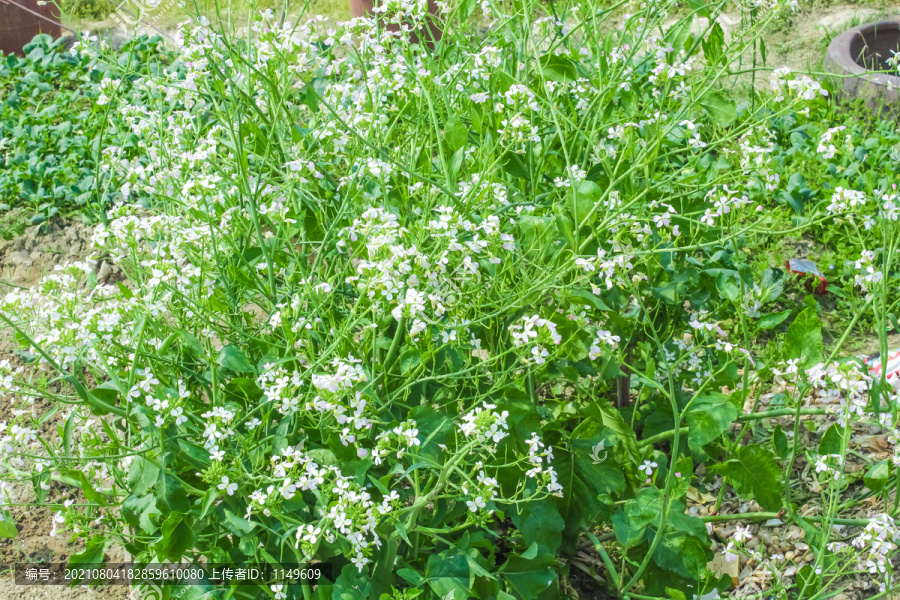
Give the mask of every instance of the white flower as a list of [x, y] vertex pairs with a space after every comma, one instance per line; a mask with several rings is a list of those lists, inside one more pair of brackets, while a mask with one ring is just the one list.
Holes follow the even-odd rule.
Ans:
[[229, 496], [234, 494], [238, 487], [237, 483], [230, 482], [228, 476], [223, 476], [220, 484], [218, 484], [218, 489], [226, 491]]
[[183, 407], [177, 407], [171, 411], [171, 415], [176, 417], [176, 426], [188, 421], [187, 417], [183, 415]]
[[645, 472], [648, 477], [651, 477], [654, 469], [658, 467], [658, 463], [649, 461], [650, 460], [645, 460], [643, 464], [637, 468], [641, 471]]
[[750, 532], [750, 526], [748, 525], [745, 527], [738, 525], [732, 535], [733, 540], [738, 543], [743, 543], [753, 538]]

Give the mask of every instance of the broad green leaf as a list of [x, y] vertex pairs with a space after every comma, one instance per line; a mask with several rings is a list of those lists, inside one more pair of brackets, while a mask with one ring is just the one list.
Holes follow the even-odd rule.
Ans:
[[151, 494], [147, 494], [143, 496], [129, 496], [122, 505], [121, 511], [124, 519], [135, 530], [139, 529], [149, 536], [159, 530], [154, 517], [163, 515], [157, 507], [155, 497]]
[[770, 313], [763, 316], [757, 321], [757, 326], [762, 329], [771, 329], [781, 324], [791, 313], [793, 309], [786, 309], [786, 310], [774, 313]]
[[551, 585], [557, 576], [554, 567], [556, 563], [555, 555], [547, 550], [536, 545], [535, 547], [538, 551], [533, 558], [528, 559], [521, 555], [512, 554], [500, 568], [500, 575], [509, 583], [510, 589], [519, 600], [532, 600], [538, 598], [539, 593]]
[[587, 414], [598, 420], [606, 427], [612, 430], [618, 437], [618, 442], [626, 452], [629, 458], [635, 463], [639, 462], [639, 455], [636, 438], [634, 431], [625, 421], [621, 414], [609, 401], [603, 400], [598, 400], [587, 407]]
[[708, 35], [702, 42], [703, 53], [707, 61], [711, 64], [724, 63], [724, 54], [723, 49], [725, 45], [725, 38], [724, 31], [717, 21], [715, 22]]
[[784, 275], [783, 271], [776, 269], [766, 269], [763, 275], [763, 279], [760, 292], [760, 301], [764, 304], [772, 302], [779, 298], [783, 291], [784, 279]]
[[575, 64], [572, 60], [557, 54], [547, 54], [541, 57], [540, 62], [544, 77], [549, 80], [564, 83], [575, 81], [578, 77], [577, 69]]
[[95, 534], [86, 544], [84, 550], [70, 556], [68, 562], [69, 566], [84, 564], [91, 564], [102, 563], [106, 550], [112, 541], [99, 534]]
[[579, 289], [570, 292], [570, 298], [573, 303], [580, 304], [589, 305], [599, 310], [608, 312], [612, 310], [601, 298], [588, 291]]
[[137, 456], [133, 460], [129, 470], [128, 483], [131, 493], [138, 496], [143, 496], [155, 485], [158, 479], [159, 472], [159, 468], [141, 456]]
[[691, 448], [699, 448], [719, 438], [735, 420], [738, 415], [738, 411], [725, 395], [718, 392], [712, 392], [694, 399], [686, 417], [689, 429], [688, 443]]
[[568, 208], [576, 226], [580, 225], [594, 207], [595, 203], [599, 201], [604, 191], [592, 181], [584, 180], [570, 193], [569, 198]]
[[179, 479], [174, 476], [161, 471], [158, 478], [155, 493], [156, 503], [158, 507], [167, 512], [182, 513], [186, 513], [190, 511], [190, 502]]
[[468, 584], [470, 579], [469, 566], [465, 556], [451, 550], [446, 550], [440, 553], [433, 553], [429, 556], [426, 566], [426, 581], [433, 592], [440, 597], [445, 597], [449, 594], [460, 594], [459, 597], [464, 598], [469, 596]]
[[513, 510], [509, 513], [515, 526], [522, 534], [524, 540], [527, 545], [536, 543], [551, 552], [556, 552], [561, 542], [561, 533], [565, 526], [565, 522], [561, 516], [553, 498], [546, 498], [542, 500], [521, 505], [519, 511]]
[[558, 481], [565, 491], [563, 498], [558, 500], [558, 510], [565, 523], [563, 536], [567, 546], [572, 544], [582, 529], [594, 520], [604, 506], [599, 497], [623, 492], [626, 482], [620, 470], [609, 461], [596, 464], [590, 457], [590, 447], [587, 448], [575, 448], [573, 452], [561, 449], [556, 453], [557, 458], [552, 462], [558, 474]]
[[734, 302], [738, 300], [741, 294], [739, 274], [735, 271], [720, 270], [716, 278], [716, 287], [719, 292], [730, 301]]
[[216, 512], [221, 515], [221, 525], [232, 534], [239, 537], [248, 536], [257, 524], [253, 522], [249, 522], [245, 519], [235, 514], [223, 506], [219, 505]]
[[250, 373], [257, 372], [244, 351], [232, 345], [223, 347], [217, 358], [217, 363], [223, 367], [228, 369], [236, 373]]
[[664, 499], [660, 490], [654, 487], [645, 487], [640, 490], [635, 498], [627, 501], [625, 507], [625, 512], [626, 520], [630, 530], [639, 530], [654, 522], [658, 522], [660, 516], [663, 509]]
[[787, 359], [800, 359], [800, 366], [807, 368], [823, 361], [823, 341], [820, 322], [814, 307], [808, 307], [799, 314], [790, 325], [784, 342], [784, 353]]
[[737, 117], [736, 105], [733, 99], [727, 94], [720, 90], [707, 93], [699, 103], [704, 110], [712, 117], [713, 121], [722, 126], [729, 126]]
[[890, 463], [886, 458], [872, 466], [867, 472], [864, 477], [864, 484], [872, 491], [877, 492], [883, 489], [890, 475]]
[[755, 499], [765, 511], [779, 511], [782, 506], [782, 473], [771, 453], [760, 446], [756, 444], [738, 448], [734, 457], [709, 468], [728, 478], [738, 495], [746, 499]]
[[468, 141], [468, 129], [460, 116], [456, 115], [452, 115], [447, 121], [444, 130], [444, 136], [450, 151], [454, 153], [466, 146]]
[[159, 557], [175, 562], [179, 562], [182, 557], [189, 550], [193, 547], [194, 540], [193, 533], [190, 526], [186, 523], [184, 515], [176, 514], [171, 514], [162, 524], [160, 528], [162, 536], [160, 540], [154, 545], [154, 549]]
[[831, 425], [822, 437], [819, 444], [818, 450], [820, 455], [841, 454], [843, 443], [844, 432], [842, 427], [835, 423]]

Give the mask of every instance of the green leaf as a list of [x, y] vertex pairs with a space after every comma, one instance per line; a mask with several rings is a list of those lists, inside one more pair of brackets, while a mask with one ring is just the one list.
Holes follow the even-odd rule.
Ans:
[[157, 504], [161, 509], [167, 512], [180, 513], [186, 513], [190, 511], [190, 502], [179, 479], [173, 475], [161, 471], [158, 478], [155, 493]]
[[153, 518], [155, 516], [161, 516], [161, 511], [157, 508], [155, 498], [151, 493], [143, 496], [130, 495], [123, 504], [121, 510], [124, 520], [134, 529], [141, 529], [145, 534], [150, 535], [156, 532], [158, 528]]
[[531, 258], [534, 258], [542, 254], [544, 248], [548, 248], [552, 239], [552, 232], [554, 228], [552, 227], [553, 219], [549, 217], [538, 217], [529, 215], [521, 218], [518, 223], [520, 237], [517, 244], [522, 252]]
[[257, 524], [253, 522], [249, 522], [245, 519], [235, 514], [220, 504], [217, 508], [217, 512], [221, 517], [221, 523], [223, 527], [233, 535], [240, 537], [248, 536]]
[[442, 598], [452, 593], [456, 597], [465, 598], [469, 596], [468, 584], [470, 578], [469, 565], [466, 557], [453, 550], [446, 550], [442, 552], [430, 554], [426, 566], [426, 581], [433, 592]]
[[688, 0], [688, 5], [691, 9], [692, 13], [702, 17], [710, 17], [710, 9], [711, 3], [706, 0]]
[[84, 550], [69, 557], [68, 564], [70, 566], [82, 564], [91, 564], [102, 563], [106, 550], [112, 541], [99, 534], [96, 534], [87, 542]]
[[864, 477], [864, 482], [867, 487], [875, 493], [883, 489], [890, 475], [890, 463], [886, 458], [872, 466], [867, 472]]
[[642, 529], [654, 521], [658, 522], [663, 507], [664, 501], [661, 491], [654, 487], [645, 487], [640, 490], [635, 498], [627, 501], [625, 507], [625, 515], [626, 521], [630, 530], [635, 531]]
[[467, 145], [468, 137], [468, 129], [461, 117], [457, 115], [453, 115], [447, 121], [444, 130], [444, 137], [450, 149], [454, 153], [463, 148]]
[[792, 309], [786, 309], [786, 310], [778, 312], [766, 314], [757, 321], [757, 326], [761, 329], [771, 329], [779, 325], [790, 316]]
[[733, 99], [723, 91], [718, 90], [707, 93], [699, 102], [701, 106], [712, 118], [715, 123], [724, 126], [730, 125], [737, 117], [736, 105]]
[[558, 475], [558, 481], [565, 491], [564, 497], [558, 500], [558, 510], [565, 523], [563, 536], [569, 546], [582, 530], [597, 516], [604, 505], [599, 499], [601, 495], [607, 495], [624, 491], [625, 482], [622, 472], [608, 461], [595, 465], [590, 457], [590, 448], [575, 448], [571, 451], [560, 449], [553, 463]]
[[777, 425], [773, 433], [773, 446], [777, 454], [781, 459], [785, 459], [789, 458], [790, 454], [787, 437], [780, 425]]
[[737, 271], [724, 270], [720, 270], [716, 279], [716, 287], [720, 294], [721, 294], [730, 301], [734, 302], [738, 300], [740, 296], [740, 279]]
[[538, 598], [538, 594], [551, 585], [557, 576], [554, 567], [556, 563], [555, 555], [544, 548], [533, 546], [540, 551], [531, 560], [522, 555], [512, 554], [501, 567], [499, 573], [509, 584], [514, 595], [521, 600], [532, 600]]
[[153, 486], [157, 482], [159, 474], [159, 467], [140, 456], [136, 456], [133, 460], [129, 470], [128, 483], [131, 493], [138, 496], [144, 496]]
[[592, 181], [586, 180], [581, 182], [577, 188], [570, 193], [567, 207], [574, 221], [576, 227], [581, 224], [602, 196], [603, 190]]
[[813, 570], [812, 566], [807, 564], [802, 567], [797, 573], [795, 588], [801, 593], [801, 597], [813, 597], [818, 595], [821, 585], [819, 577]]
[[425, 578], [416, 570], [408, 568], [402, 568], [397, 571], [397, 575], [398, 575], [414, 587], [421, 587], [425, 582]]
[[161, 525], [161, 530], [162, 538], [154, 545], [154, 549], [158, 556], [170, 561], [177, 562], [181, 559], [184, 554], [193, 547], [194, 539], [192, 529], [185, 521], [185, 516], [178, 514], [171, 514]]
[[618, 443], [623, 447], [630, 459], [636, 463], [639, 462], [640, 455], [637, 448], [636, 436], [633, 429], [625, 421], [621, 414], [609, 401], [603, 400], [598, 400], [590, 405], [586, 411], [588, 415], [593, 417], [615, 433], [619, 439]]
[[72, 412], [66, 421], [63, 434], [63, 443], [66, 456], [71, 456], [71, 440], [75, 417], [78, 415], [78, 410], [73, 410]]
[[738, 448], [734, 457], [722, 463], [712, 466], [711, 469], [729, 478], [737, 494], [746, 499], [756, 499], [763, 509], [769, 511], [778, 511], [782, 506], [782, 473], [775, 460], [773, 454], [762, 447], [755, 444]]
[[675, 470], [676, 474], [680, 472], [680, 477], [676, 477], [675, 484], [672, 491], [672, 499], [678, 499], [685, 495], [689, 489], [692, 481], [693, 473], [693, 459], [689, 456], [683, 456], [676, 461]]
[[724, 63], [723, 59], [725, 58], [723, 50], [725, 43], [724, 31], [717, 21], [715, 22], [706, 39], [702, 41], [702, 46], [705, 58], [709, 64]]
[[842, 427], [835, 423], [831, 425], [821, 439], [818, 449], [820, 455], [841, 454], [843, 443], [844, 432]]
[[0, 511], [0, 530], [0, 538], [16, 538], [18, 531], [13, 518], [8, 508], [4, 507]]
[[327, 590], [327, 586], [321, 586], [319, 591], [326, 590], [331, 592], [327, 595], [321, 595], [320, 598], [327, 598], [330, 600], [371, 600], [374, 596], [374, 592], [371, 577], [364, 573], [360, 573], [356, 567], [352, 564], [348, 564], [343, 567], [340, 575], [335, 582], [333, 589]]
[[823, 341], [820, 322], [814, 307], [808, 307], [797, 316], [789, 327], [784, 344], [784, 355], [790, 359], [800, 359], [800, 366], [806, 368], [823, 361]]
[[229, 345], [223, 348], [219, 353], [217, 359], [217, 363], [223, 367], [228, 369], [236, 373], [246, 373], [251, 372], [255, 374], [256, 370], [244, 351], [234, 346]]
[[577, 80], [578, 76], [576, 65], [572, 60], [560, 55], [548, 53], [541, 57], [540, 61], [544, 77], [549, 80], [561, 83], [566, 83]]
[[738, 415], [737, 409], [729, 400], [727, 396], [718, 392], [712, 392], [703, 396], [695, 397], [686, 416], [689, 429], [688, 443], [690, 448], [696, 449], [712, 442], [720, 437], [734, 421]]
[[673, 588], [666, 587], [665, 591], [671, 600], [687, 600], [687, 597], [684, 592]]
[[203, 519], [211, 510], [217, 498], [217, 486], [212, 486], [208, 488], [203, 497], [201, 505], [201, 512], [198, 519]]
[[765, 269], [763, 276], [763, 280], [760, 289], [760, 302], [765, 305], [778, 299], [783, 292], [784, 278], [784, 272], [778, 269]]
[[561, 533], [565, 526], [565, 522], [561, 516], [555, 502], [551, 497], [535, 502], [529, 502], [521, 506], [520, 510], [511, 510], [509, 514], [516, 528], [521, 532], [526, 545], [537, 544], [555, 553], [560, 546], [562, 537]]
[[570, 298], [573, 303], [593, 306], [599, 310], [608, 312], [612, 310], [601, 298], [588, 291], [578, 289], [570, 292]]

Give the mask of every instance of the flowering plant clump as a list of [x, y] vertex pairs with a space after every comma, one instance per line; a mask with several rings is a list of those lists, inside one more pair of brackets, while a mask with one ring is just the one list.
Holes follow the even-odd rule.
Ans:
[[[202, 20], [179, 30], [181, 71], [133, 82], [157, 103], [117, 107], [147, 151], [140, 161], [110, 151], [109, 168], [122, 196], [94, 231], [95, 253], [120, 265], [128, 279], [116, 285], [97, 284], [89, 261], [63, 266], [33, 289], [8, 292], [0, 309], [30, 363], [0, 363], [0, 393], [18, 409], [4, 430], [6, 479], [32, 482], [40, 502], [56, 503], [54, 483], [79, 489], [84, 501], [61, 506], [52, 527], [89, 539], [81, 560], [97, 559], [114, 540], [142, 561], [317, 563], [332, 571], [316, 588], [291, 582], [251, 586], [204, 583], [199, 589], [221, 598], [552, 598], [569, 589], [573, 570], [607, 573], [602, 585], [615, 596], [706, 597], [731, 585], [706, 566], [714, 557], [704, 522], [685, 510], [691, 487], [717, 484], [774, 515], [797, 513], [782, 473], [803, 453], [779, 441], [746, 443], [745, 430], [755, 418], [762, 383], [793, 382], [808, 392], [825, 368], [820, 321], [813, 305], [796, 312], [779, 347], [788, 369], [753, 344], [794, 313], [770, 310], [785, 288], [774, 269], [754, 269], [751, 253], [778, 234], [775, 216], [792, 210], [772, 200], [798, 187], [778, 176], [779, 119], [804, 119], [827, 103], [826, 89], [778, 71], [776, 93], [739, 105], [723, 86], [731, 80], [728, 54], [747, 51], [770, 16], [726, 42], [718, 25], [691, 34], [691, 14], [660, 34], [674, 3], [649, 3], [610, 29], [608, 11], [572, 6], [578, 27], [486, 2], [480, 8], [493, 25], [479, 35], [468, 18], [478, 6], [440, 4], [445, 30], [442, 41], [408, 40], [427, 16], [426, 3], [389, 3], [382, 21], [359, 19], [330, 28], [319, 19], [283, 24], [269, 12], [253, 18], [248, 37]], [[838, 190], [786, 229], [823, 227], [869, 206], [854, 193]], [[859, 265], [872, 307], [886, 308], [874, 255]], [[820, 450], [823, 484], [842, 468], [847, 443]], [[888, 248], [892, 221], [879, 213], [873, 239]], [[886, 574], [893, 536], [870, 549]], [[825, 161], [841, 153], [833, 131], [820, 138]], [[742, 528], [726, 548], [734, 557], [753, 536]], [[800, 421], [803, 392], [784, 410]], [[844, 423], [882, 413], [865, 405]], [[584, 564], [583, 549], [596, 553], [597, 565]], [[866, 401], [887, 386], [866, 386]], [[834, 383], [842, 399], [855, 396]]]

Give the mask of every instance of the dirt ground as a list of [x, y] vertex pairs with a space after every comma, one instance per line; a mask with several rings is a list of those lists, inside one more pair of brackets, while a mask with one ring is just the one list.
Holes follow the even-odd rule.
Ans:
[[[70, 545], [66, 533], [60, 533], [58, 538], [50, 536], [54, 511], [41, 507], [12, 507], [11, 511], [19, 534], [14, 538], [0, 538], [0, 600], [34, 600], [48, 598], [55, 600], [122, 600], [129, 598], [130, 588], [126, 586], [87, 587], [33, 586], [15, 585], [8, 567], [17, 563], [64, 563], [68, 556], [83, 549], [82, 540]], [[85, 260], [90, 253], [92, 228], [74, 221], [65, 222], [55, 218], [44, 231], [30, 226], [25, 233], [10, 240], [0, 239], [0, 294], [6, 294], [13, 286], [28, 287], [36, 284], [42, 276], [52, 272], [55, 265], [70, 261]], [[10, 340], [10, 332], [0, 328], [0, 360], [7, 359], [16, 362], [20, 359], [12, 351], [15, 346]], [[30, 485], [9, 486], [17, 502], [25, 504], [36, 501]], [[101, 261], [94, 267], [100, 281], [118, 276], [118, 270]], [[109, 562], [125, 562], [125, 556], [122, 548], [112, 547], [106, 556]], [[14, 407], [6, 403], [0, 403], [0, 422], [7, 422], [11, 418]], [[11, 214], [6, 219], [16, 219], [17, 215]], [[47, 410], [41, 407], [36, 404], [37, 411]], [[52, 427], [54, 423], [48, 422], [46, 426]], [[60, 491], [62, 486], [54, 485]]]

